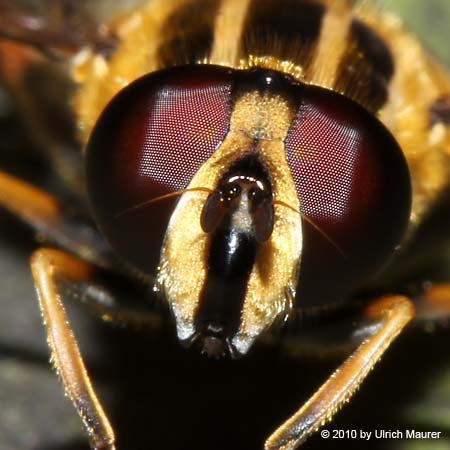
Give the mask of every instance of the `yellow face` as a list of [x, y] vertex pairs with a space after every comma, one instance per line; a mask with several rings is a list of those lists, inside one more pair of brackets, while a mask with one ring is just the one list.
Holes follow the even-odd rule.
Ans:
[[[186, 188], [193, 189], [198, 186], [206, 187], [214, 191], [228, 168], [243, 155], [256, 151], [262, 166], [270, 172], [270, 185], [274, 194], [270, 201], [278, 200], [291, 206], [291, 210], [279, 204], [274, 205], [274, 226], [269, 238], [259, 245], [244, 283], [247, 287], [242, 299], [236, 298], [237, 294], [230, 292], [227, 303], [237, 303], [239, 318], [232, 335], [227, 337], [229, 346], [242, 355], [246, 353], [253, 341], [277, 319], [284, 319], [289, 312], [295, 295], [302, 240], [298, 198], [285, 156], [284, 139], [293, 118], [289, 107], [282, 98], [250, 92], [237, 99], [231, 116], [228, 134], [214, 153], [201, 167]], [[192, 339], [199, 331], [194, 324], [210, 266], [208, 255], [211, 245], [211, 236], [202, 229], [200, 219], [207, 197], [205, 193], [193, 194], [189, 192], [182, 196], [172, 215], [162, 249], [157, 284], [171, 305], [177, 321], [178, 338], [184, 341]], [[218, 309], [217, 314], [223, 315], [225, 311]], [[222, 258], [220, 254], [211, 257]], [[256, 139], [258, 148], [254, 149]], [[239, 222], [233, 226], [239, 228]]]

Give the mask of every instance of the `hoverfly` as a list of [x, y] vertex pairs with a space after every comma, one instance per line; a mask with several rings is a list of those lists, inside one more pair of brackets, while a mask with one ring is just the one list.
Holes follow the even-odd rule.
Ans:
[[[167, 300], [175, 320], [178, 340], [213, 357], [247, 355], [258, 341], [279, 341], [270, 332], [280, 328], [285, 342], [276, 344], [287, 351], [310, 345], [325, 350], [349, 343], [355, 353], [305, 404], [266, 441], [265, 448], [294, 448], [328, 419], [350, 397], [390, 343], [416, 313], [404, 290], [381, 289], [371, 278], [397, 253], [397, 262], [418, 228], [447, 186], [450, 165], [448, 160], [449, 84], [445, 73], [435, 65], [393, 17], [365, 6], [350, 8], [345, 2], [289, 0], [281, 5], [272, 1], [152, 1], [111, 23], [112, 44], [80, 49], [74, 57], [72, 76], [79, 86], [73, 98], [81, 139], [86, 143], [87, 180], [92, 210], [101, 229], [119, 257], [113, 255], [104, 239], [89, 224], [76, 222], [52, 196], [3, 174], [2, 204], [63, 250], [39, 249], [32, 256], [32, 265], [54, 363], [68, 394], [84, 422], [94, 448], [114, 448], [114, 433], [92, 387], [60, 303], [71, 297], [84, 303], [103, 320], [152, 328], [162, 325], [152, 309], [155, 295]], [[314, 320], [338, 315], [343, 309], [352, 319], [353, 333], [331, 340], [308, 336], [308, 326], [297, 321], [311, 314]], [[444, 283], [415, 294], [420, 317], [444, 316], [450, 310], [444, 300], [449, 288]], [[128, 304], [122, 297], [133, 297], [132, 285], [143, 305]]]

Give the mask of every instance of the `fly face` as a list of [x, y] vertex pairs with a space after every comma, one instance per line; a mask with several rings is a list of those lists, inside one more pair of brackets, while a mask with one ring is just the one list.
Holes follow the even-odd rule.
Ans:
[[[89, 190], [97, 220], [112, 244], [130, 261], [147, 273], [157, 272], [156, 287], [168, 301], [176, 319], [178, 338], [186, 344], [197, 340], [205, 352], [218, 357], [227, 349], [232, 355], [245, 354], [256, 339], [275, 322], [286, 318], [293, 306], [302, 304], [302, 293], [306, 288], [317, 292], [318, 287], [303, 280], [301, 266], [311, 264], [302, 252], [304, 244], [313, 255], [321, 247], [322, 264], [335, 274], [336, 283], [329, 277], [332, 292], [349, 290], [381, 266], [401, 240], [408, 222], [410, 203], [410, 182], [406, 163], [394, 139], [380, 123], [354, 102], [325, 89], [305, 85], [284, 74], [264, 69], [235, 70], [214, 66], [181, 66], [148, 75], [130, 85], [109, 104], [93, 131], [87, 150]], [[302, 239], [302, 214], [316, 225], [326, 245], [310, 233]], [[154, 230], [155, 216], [163, 220], [159, 237]], [[360, 249], [369, 247], [375, 241], [369, 262]], [[173, 191], [182, 197], [173, 207]], [[106, 171], [108, 178], [98, 177]]]
[[[95, 219], [116, 252], [133, 270], [124, 270], [125, 276], [138, 275], [171, 306], [178, 339], [213, 357], [245, 355], [260, 338], [312, 306], [317, 312], [348, 300], [380, 270], [433, 207], [449, 180], [448, 141], [448, 78], [425, 55], [415, 40], [391, 17], [365, 7], [350, 8], [345, 2], [318, 1], [220, 1], [156, 0], [129, 13], [110, 27], [116, 32], [118, 46], [106, 54], [93, 47], [82, 50], [75, 56], [73, 76], [80, 86], [73, 102], [82, 140], [86, 141], [87, 182]], [[86, 253], [86, 243], [75, 234], [68, 239], [64, 227], [54, 233], [70, 254], [42, 248], [33, 256], [32, 265], [54, 359], [67, 392], [84, 421], [94, 448], [114, 449], [114, 433], [86, 375], [79, 353], [58, 297], [59, 275], [82, 288], [79, 297], [91, 302], [107, 319], [126, 324], [126, 314], [113, 308], [115, 298], [95, 285], [97, 245]], [[390, 295], [372, 299], [362, 310], [355, 335], [364, 338], [355, 352], [305, 405], [267, 439], [265, 449], [294, 449], [348, 399], [393, 339], [414, 315], [414, 305], [405, 297]], [[23, 214], [7, 202], [16, 190], [36, 199], [36, 194], [2, 178], [0, 186], [10, 186], [3, 203], [17, 214]], [[35, 208], [24, 220], [52, 229], [59, 224]]]

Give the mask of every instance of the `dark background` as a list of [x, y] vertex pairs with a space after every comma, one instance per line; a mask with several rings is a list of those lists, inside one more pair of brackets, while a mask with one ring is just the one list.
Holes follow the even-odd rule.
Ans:
[[[318, 361], [290, 360], [275, 349], [255, 348], [247, 358], [237, 361], [210, 361], [178, 346], [171, 331], [160, 335], [142, 334], [122, 329], [113, 329], [90, 318], [81, 307], [70, 307], [69, 313], [87, 363], [116, 430], [119, 450], [164, 449], [259, 449], [270, 432], [303, 403], [337, 366], [339, 361]], [[29, 232], [3, 211], [0, 220], [0, 450], [79, 450], [88, 448], [81, 423], [49, 365], [45, 338], [28, 266], [28, 257], [36, 245]], [[428, 327], [424, 330], [410, 330], [397, 340], [352, 400], [326, 429], [403, 430], [410, 428], [426, 431], [443, 431], [443, 437], [437, 441], [375, 440], [365, 443], [359, 440], [324, 440], [317, 434], [304, 445], [303, 449], [348, 449], [437, 450], [450, 448], [450, 329]], [[450, 20], [450, 3], [446, 1], [396, 0], [388, 3], [388, 8], [397, 10], [450, 68], [450, 52], [447, 44]], [[46, 167], [37, 156], [30, 155], [25, 149], [30, 145], [23, 137], [24, 132], [14, 115], [14, 107], [6, 94], [0, 91], [0, 162], [2, 167], [45, 184]], [[432, 235], [444, 235], [450, 222], [450, 208], [445, 206], [428, 224]], [[441, 265], [436, 270], [440, 278], [448, 276], [450, 241], [440, 243]], [[422, 275], [424, 279], [431, 273], [428, 269]]]

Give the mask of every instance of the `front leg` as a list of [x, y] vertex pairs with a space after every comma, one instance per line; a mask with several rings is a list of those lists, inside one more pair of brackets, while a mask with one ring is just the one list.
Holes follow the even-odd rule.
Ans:
[[[105, 285], [101, 275], [101, 271], [94, 266], [80, 259], [62, 251], [42, 247], [31, 256], [31, 267], [38, 294], [42, 316], [46, 326], [48, 343], [51, 350], [53, 364], [63, 383], [67, 394], [81, 418], [90, 438], [92, 448], [96, 450], [113, 450], [115, 440], [112, 428], [100, 402], [97, 397], [82, 359], [77, 342], [69, 324], [63, 303], [68, 299], [74, 299], [86, 305], [91, 312], [101, 319], [116, 323], [154, 330], [162, 325], [161, 316], [150, 306], [146, 307], [146, 302], [142, 302], [143, 289], [131, 294], [131, 289], [127, 289], [128, 296], [110, 284]], [[140, 298], [141, 302], [133, 302], [133, 295]]]
[[364, 325], [364, 332], [370, 331], [370, 334], [336, 371], [329, 378], [307, 402], [292, 416], [277, 429], [267, 440], [265, 444], [265, 450], [293, 450], [312, 433], [332, 418], [333, 414], [350, 398], [391, 343], [404, 327], [415, 316], [415, 307], [409, 299], [399, 296], [386, 296], [373, 300], [364, 311], [364, 317], [369, 322]]
[[93, 449], [100, 450], [115, 450], [115, 437], [108, 419], [95, 393], [80, 354], [78, 346], [69, 324], [57, 287], [57, 277], [62, 276], [74, 282], [89, 280], [93, 271], [90, 265], [82, 261], [60, 251], [51, 249], [40, 249], [31, 256], [31, 267], [37, 290], [42, 315], [47, 331], [47, 339], [52, 355], [53, 364], [63, 383], [67, 394], [79, 414], [90, 437]]

